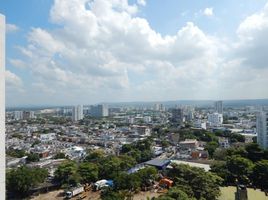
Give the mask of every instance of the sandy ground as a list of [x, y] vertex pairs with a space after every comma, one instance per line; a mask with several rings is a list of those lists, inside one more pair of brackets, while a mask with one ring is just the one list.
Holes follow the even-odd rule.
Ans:
[[[38, 196], [34, 196], [30, 199], [33, 200], [62, 200], [65, 198], [62, 195], [63, 190], [55, 190], [57, 191], [52, 191], [47, 193], [41, 194], [39, 194]], [[161, 195], [161, 194], [153, 192], [147, 191], [149, 192], [140, 192], [137, 194], [135, 194], [133, 200], [147, 200], [149, 196], [149, 200], [150, 199], [153, 197], [157, 197]], [[100, 198], [100, 192], [94, 192], [90, 191], [86, 193], [88, 194], [87, 197], [83, 199], [85, 200], [99, 200]], [[76, 200], [79, 196], [79, 195], [73, 198], [72, 199], [72, 200]]]
[[[39, 194], [38, 196], [34, 196], [30, 199], [33, 200], [63, 200], [64, 198], [63, 194], [62, 196], [63, 190], [55, 190], [57, 191], [52, 191], [47, 193], [41, 194]], [[87, 193], [87, 197], [83, 199], [85, 200], [99, 200], [100, 198], [100, 192], [95, 192], [90, 191], [88, 192]], [[71, 200], [75, 200], [80, 196], [78, 195], [75, 197], [71, 198]]]
[[137, 194], [135, 194], [133, 200], [147, 200], [149, 196], [149, 200], [150, 199], [154, 197], [157, 197], [161, 195], [162, 194], [158, 193], [147, 191], [149, 192], [140, 192]]

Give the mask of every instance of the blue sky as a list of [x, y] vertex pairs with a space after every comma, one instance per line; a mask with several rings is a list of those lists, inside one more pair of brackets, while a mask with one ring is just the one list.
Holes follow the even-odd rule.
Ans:
[[268, 93], [265, 87], [267, 83], [268, 68], [267, 59], [263, 52], [267, 52], [268, 46], [265, 35], [268, 31], [268, 11], [267, 0], [231, 0], [219, 1], [205, 0], [199, 1], [195, 0], [105, 0], [72, 0], [68, 1], [60, 0], [28, 0], [22, 1], [12, 0], [2, 1], [0, 3], [0, 12], [6, 16], [7, 27], [6, 42], [6, 101], [8, 106], [17, 105], [34, 105], [89, 104], [104, 101], [156, 101], [182, 99], [225, 99], [268, 98]]

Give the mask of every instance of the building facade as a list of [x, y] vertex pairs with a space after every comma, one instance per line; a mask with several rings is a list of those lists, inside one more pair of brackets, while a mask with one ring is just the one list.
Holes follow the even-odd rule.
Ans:
[[209, 114], [208, 117], [208, 122], [213, 126], [217, 126], [222, 124], [223, 122], [223, 115], [219, 113], [212, 113], [214, 114]]
[[74, 106], [72, 110], [72, 120], [74, 121], [78, 121], [82, 119], [83, 119], [83, 105], [77, 105], [79, 106]]
[[256, 125], [257, 129], [257, 141], [260, 146], [266, 149], [268, 148], [268, 112], [267, 112], [261, 111], [263, 112], [258, 113], [257, 117], [257, 121]]
[[100, 105], [91, 106], [90, 112], [90, 116], [95, 117], [107, 117], [109, 115], [108, 106], [104, 104], [100, 104]]
[[214, 105], [215, 111], [216, 113], [223, 114], [223, 102], [221, 101], [216, 101]]

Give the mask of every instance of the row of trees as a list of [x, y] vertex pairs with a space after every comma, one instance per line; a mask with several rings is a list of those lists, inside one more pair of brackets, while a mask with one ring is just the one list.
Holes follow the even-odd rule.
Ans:
[[219, 149], [214, 152], [214, 157], [216, 160], [211, 167], [211, 171], [223, 178], [223, 183], [226, 185], [233, 185], [238, 182], [244, 184], [249, 185], [263, 189], [268, 189], [268, 155], [267, 150], [264, 150], [257, 145], [256, 143], [252, 143], [245, 146], [246, 147], [223, 149]]

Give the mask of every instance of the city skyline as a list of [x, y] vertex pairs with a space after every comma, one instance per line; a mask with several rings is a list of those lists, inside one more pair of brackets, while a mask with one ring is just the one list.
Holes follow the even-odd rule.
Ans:
[[268, 45], [265, 34], [268, 30], [268, 2], [263, 0], [259, 1], [246, 0], [218, 2], [208, 1], [200, 2], [171, 0], [167, 3], [149, 0], [128, 1], [124, 0], [95, 1], [79, 0], [66, 1], [60, 0], [39, 1], [27, 0], [22, 3], [13, 0], [0, 3], [0, 13], [6, 15], [6, 39], [6, 106], [27, 105], [64, 105], [93, 104], [101, 102], [163, 101], [172, 100], [208, 100], [245, 99], [268, 99], [268, 92], [265, 87], [268, 83], [268, 60], [264, 53], [268, 51]]

